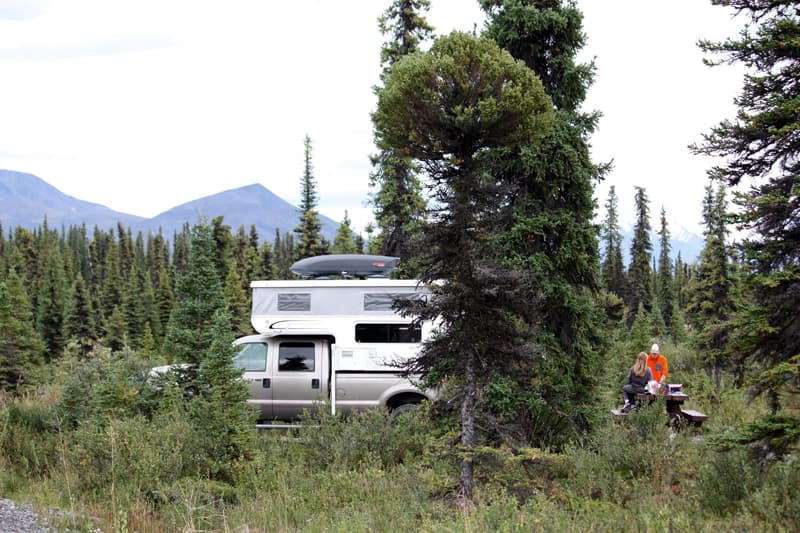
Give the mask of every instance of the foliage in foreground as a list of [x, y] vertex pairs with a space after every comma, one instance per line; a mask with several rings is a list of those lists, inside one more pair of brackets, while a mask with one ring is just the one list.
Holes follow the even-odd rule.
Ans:
[[[703, 372], [696, 376], [688, 350], [676, 345], [670, 349], [676, 372], [690, 389], [693, 402], [712, 417], [703, 430], [672, 431], [658, 405], [635, 412], [627, 422], [617, 422], [603, 416], [590, 438], [557, 454], [533, 448], [478, 447], [471, 451], [476, 479], [475, 506], [462, 507], [454, 497], [462, 451], [457, 447], [458, 424], [430, 405], [394, 420], [384, 411], [370, 411], [344, 418], [332, 415], [325, 409], [308, 415], [307, 422], [319, 428], [233, 436], [214, 432], [214, 396], [185, 397], [183, 389], [153, 389], [138, 371], [148, 364], [133, 353], [94, 352], [87, 361], [64, 363], [56, 370], [55, 386], [0, 402], [0, 495], [72, 512], [57, 519], [59, 526], [80, 530], [98, 526], [107, 530], [221, 530], [247, 527], [260, 530], [349, 531], [385, 530], [502, 531], [617, 529], [621, 523], [643, 530], [716, 530], [788, 527], [800, 511], [800, 464], [762, 456], [738, 445], [727, 451], [717, 447], [714, 437], [744, 421], [758, 420], [765, 406], [746, 403], [740, 391], [727, 389], [718, 395]], [[604, 413], [618, 398], [618, 385], [608, 378], [605, 403], [595, 409]]]

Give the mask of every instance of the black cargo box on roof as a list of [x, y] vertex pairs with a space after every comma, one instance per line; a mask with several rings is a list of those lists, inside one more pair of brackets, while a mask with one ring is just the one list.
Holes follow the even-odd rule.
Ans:
[[291, 272], [305, 278], [315, 278], [335, 276], [358, 278], [385, 278], [398, 266], [400, 259], [396, 257], [374, 255], [352, 254], [332, 254], [305, 258], [294, 263], [290, 268]]

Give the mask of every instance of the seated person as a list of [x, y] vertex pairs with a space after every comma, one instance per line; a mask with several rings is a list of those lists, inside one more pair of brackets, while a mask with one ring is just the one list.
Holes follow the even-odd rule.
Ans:
[[648, 354], [640, 352], [634, 365], [631, 369], [626, 383], [623, 387], [624, 405], [621, 410], [624, 414], [632, 409], [636, 394], [643, 394], [647, 392], [647, 385], [649, 381], [653, 380], [652, 374], [647, 365]]
[[667, 361], [666, 357], [661, 354], [660, 353], [658, 344], [653, 344], [651, 348], [650, 354], [647, 360], [647, 366], [651, 371], [654, 380], [661, 384], [665, 384], [667, 379], [668, 369]]

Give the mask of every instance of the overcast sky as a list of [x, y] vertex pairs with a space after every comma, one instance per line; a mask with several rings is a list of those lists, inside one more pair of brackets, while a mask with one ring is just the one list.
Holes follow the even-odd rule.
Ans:
[[[381, 37], [376, 21], [391, 0], [229, 0], [223, 1], [187, 0], [0, 0], [0, 168], [33, 173], [69, 195], [147, 218], [192, 199], [258, 182], [293, 204], [298, 204], [303, 166], [303, 138], [307, 133], [313, 140], [313, 161], [322, 213], [340, 222], [346, 208], [359, 231], [372, 217], [367, 204], [370, 154], [374, 152], [370, 112], [374, 109]], [[700, 208], [709, 160], [691, 155], [685, 147], [735, 110], [732, 101], [741, 84], [741, 72], [730, 67], [705, 68], [697, 39], [732, 37], [744, 22], [704, 0], [580, 0], [588, 42], [584, 57], [596, 59], [597, 77], [585, 106], [605, 114], [591, 143], [596, 161], [614, 160], [614, 170], [595, 191], [599, 206], [605, 202], [609, 185], [616, 185], [624, 225], [633, 219], [633, 185], [646, 187], [655, 226], [663, 204], [671, 226], [700, 232]], [[484, 25], [477, 0], [432, 0], [428, 18], [439, 35]]]

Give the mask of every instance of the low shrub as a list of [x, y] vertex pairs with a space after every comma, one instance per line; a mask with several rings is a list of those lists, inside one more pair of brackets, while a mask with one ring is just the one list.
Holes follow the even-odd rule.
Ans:
[[728, 451], [716, 452], [710, 451], [700, 471], [697, 481], [697, 486], [703, 507], [718, 515], [724, 515], [738, 510], [743, 500], [753, 494], [762, 485], [764, 478], [764, 471], [761, 464], [750, 457], [745, 449], [733, 449]]

